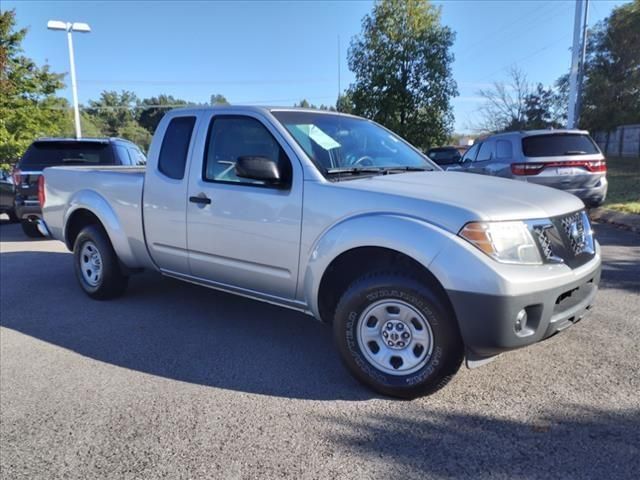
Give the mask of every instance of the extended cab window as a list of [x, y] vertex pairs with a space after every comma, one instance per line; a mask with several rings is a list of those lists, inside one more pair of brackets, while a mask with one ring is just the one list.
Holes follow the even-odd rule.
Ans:
[[207, 181], [240, 183], [244, 184], [266, 186], [264, 181], [238, 177], [235, 172], [235, 165], [239, 157], [248, 156], [266, 157], [277, 162], [284, 175], [285, 179], [291, 175], [291, 163], [279, 144], [262, 123], [252, 117], [232, 116], [220, 116], [214, 118], [209, 129], [206, 148], [203, 177]]
[[195, 121], [195, 117], [177, 117], [172, 119], [167, 128], [163, 139], [158, 162], [158, 170], [169, 178], [180, 179], [184, 177], [185, 168], [190, 141]]

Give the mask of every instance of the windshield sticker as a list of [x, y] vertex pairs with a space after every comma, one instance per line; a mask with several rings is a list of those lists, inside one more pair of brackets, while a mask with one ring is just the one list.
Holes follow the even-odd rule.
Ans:
[[326, 150], [329, 150], [341, 147], [341, 144], [337, 142], [331, 137], [315, 125], [311, 124], [299, 124], [294, 127], [302, 132], [302, 133], [310, 138], [321, 147]]

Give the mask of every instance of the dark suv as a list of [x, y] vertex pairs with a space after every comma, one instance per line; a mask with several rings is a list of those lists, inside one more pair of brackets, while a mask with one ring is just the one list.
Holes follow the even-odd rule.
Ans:
[[24, 233], [30, 237], [38, 237], [42, 236], [36, 221], [42, 216], [38, 193], [38, 183], [44, 169], [48, 167], [59, 166], [81, 165], [85, 166], [116, 165], [142, 166], [146, 164], [146, 158], [138, 146], [131, 142], [120, 138], [85, 138], [81, 139], [59, 138], [45, 138], [34, 141], [17, 164], [13, 174], [13, 179], [15, 187], [15, 214], [21, 222]]

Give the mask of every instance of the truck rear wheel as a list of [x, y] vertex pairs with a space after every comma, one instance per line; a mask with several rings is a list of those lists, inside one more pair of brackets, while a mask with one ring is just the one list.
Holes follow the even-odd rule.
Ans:
[[36, 223], [33, 221], [25, 220], [21, 220], [21, 226], [24, 234], [31, 238], [42, 238], [43, 236], [38, 229]]
[[343, 295], [337, 307], [334, 322], [334, 335], [342, 358], [347, 367], [356, 378], [374, 390], [386, 395], [410, 399], [433, 393], [446, 385], [459, 368], [463, 358], [464, 349], [454, 316], [432, 289], [401, 273], [372, 273], [364, 276], [354, 282]]
[[84, 228], [78, 235], [75, 241], [73, 251], [76, 276], [82, 288], [90, 297], [100, 300], [112, 299], [122, 295], [126, 290], [128, 283], [128, 277], [123, 274], [116, 254], [107, 235], [100, 226], [91, 225]]

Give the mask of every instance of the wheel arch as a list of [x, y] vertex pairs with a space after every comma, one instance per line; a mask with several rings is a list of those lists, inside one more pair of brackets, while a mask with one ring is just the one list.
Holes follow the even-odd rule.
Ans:
[[418, 219], [392, 214], [377, 214], [363, 216], [347, 220], [328, 230], [316, 243], [311, 251], [305, 271], [303, 288], [305, 300], [314, 316], [326, 322], [331, 320], [339, 297], [352, 281], [370, 271], [379, 270], [400, 269], [409, 273], [414, 277], [434, 288], [448, 306], [452, 305], [442, 284], [429, 268], [430, 264], [446, 245], [448, 233], [442, 229]]
[[116, 213], [106, 200], [95, 191], [83, 190], [76, 193], [70, 203], [70, 207], [64, 215], [64, 241], [68, 249], [72, 251], [75, 240], [82, 229], [89, 225], [98, 225], [104, 230], [118, 257], [123, 264], [128, 267], [137, 267], [134, 255], [129, 244], [127, 236]]

